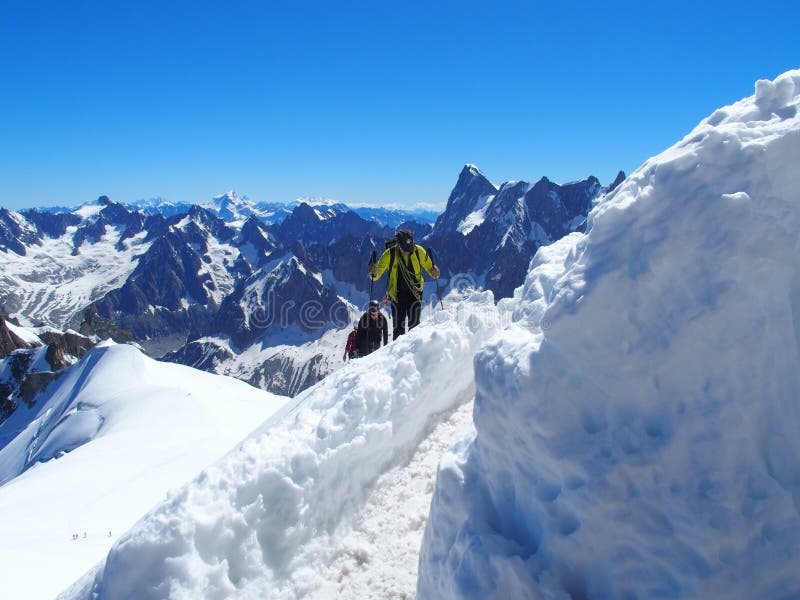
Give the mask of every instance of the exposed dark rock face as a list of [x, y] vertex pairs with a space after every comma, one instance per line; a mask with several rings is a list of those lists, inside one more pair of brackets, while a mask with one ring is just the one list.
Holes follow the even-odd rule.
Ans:
[[336, 280], [353, 285], [355, 289], [366, 292], [369, 288], [369, 280], [367, 276], [367, 271], [369, 259], [373, 250], [377, 251], [379, 257], [384, 248], [384, 239], [368, 236], [360, 237], [347, 234], [328, 244], [315, 244], [309, 248], [308, 254], [321, 271], [330, 270]]
[[105, 206], [99, 213], [105, 223], [110, 225], [114, 225], [119, 228], [132, 229], [139, 233], [143, 229], [145, 218], [141, 213], [135, 211], [131, 211], [122, 205], [111, 200], [106, 196], [102, 196], [98, 199], [98, 203]]
[[[440, 267], [445, 275], [467, 274], [475, 279], [475, 283], [493, 291], [496, 298], [508, 297], [523, 280], [531, 259], [539, 247], [552, 243], [571, 232], [584, 230], [587, 216], [595, 200], [606, 191], [595, 177], [591, 176], [584, 180], [563, 185], [555, 184], [544, 177], [534, 184], [522, 181], [508, 182], [496, 189], [474, 166], [468, 165], [463, 169], [449, 200], [445, 211], [424, 243], [433, 247]], [[625, 176], [621, 172], [616, 182]]]
[[[112, 339], [118, 343], [125, 343], [135, 340], [132, 333], [117, 326], [112, 320], [101, 317], [94, 305], [90, 305], [84, 313], [84, 319], [80, 327], [80, 333], [85, 336], [95, 336], [101, 339]], [[70, 352], [70, 354], [77, 355]]]
[[0, 423], [2, 423], [17, 409], [17, 403], [12, 398], [13, 389], [8, 384], [4, 383], [0, 383]]
[[110, 293], [102, 300], [96, 303], [100, 314], [107, 317], [118, 311], [134, 315], [140, 315], [146, 312], [150, 306], [159, 306], [175, 311], [183, 308], [182, 301], [185, 296], [190, 296], [196, 303], [205, 304], [210, 298], [205, 285], [214, 285], [209, 275], [201, 271], [202, 262], [200, 256], [189, 245], [180, 231], [170, 230], [166, 235], [158, 239], [141, 259], [133, 273], [120, 289]]
[[192, 341], [175, 351], [164, 355], [161, 360], [185, 365], [206, 371], [215, 372], [217, 366], [224, 361], [232, 358], [233, 354], [222, 346], [210, 343], [205, 343], [198, 341]]
[[64, 352], [59, 346], [52, 344], [48, 345], [46, 350], [45, 359], [50, 366], [52, 371], [57, 371], [67, 367], [71, 364], [65, 359]]
[[29, 407], [35, 406], [37, 394], [43, 390], [76, 359], [82, 358], [94, 345], [92, 340], [73, 332], [61, 333], [50, 329], [37, 335], [48, 346], [44, 350], [44, 358], [50, 369], [43, 372], [41, 361], [36, 358], [41, 356], [42, 348], [26, 344], [9, 332], [3, 320], [0, 324], [0, 338], [4, 329], [18, 343], [18, 347], [0, 361], [0, 424], [12, 415], [22, 401]]
[[40, 242], [40, 235], [33, 224], [29, 223], [21, 214], [13, 212], [0, 207], [0, 251], [7, 252], [11, 251], [21, 256], [27, 256], [26, 246], [31, 246]]
[[297, 364], [291, 357], [280, 353], [264, 361], [248, 381], [250, 384], [273, 393], [292, 397], [323, 379], [328, 372], [324, 356], [320, 354], [313, 357], [302, 364]]
[[[190, 210], [188, 214], [189, 221], [182, 230], [185, 234], [188, 241], [197, 245], [202, 248], [205, 253], [208, 249], [206, 244], [208, 233], [222, 243], [229, 241], [235, 236], [235, 231], [227, 225], [224, 221], [205, 209], [195, 205]], [[177, 215], [166, 222], [170, 225], [176, 225], [182, 221], [185, 217], [181, 215]]]
[[33, 209], [20, 212], [26, 219], [32, 223], [45, 235], [51, 238], [58, 238], [64, 235], [70, 226], [77, 226], [81, 221], [80, 216], [70, 213], [52, 213]]
[[297, 355], [292, 348], [278, 350], [246, 371], [247, 375], [240, 372], [229, 373], [224, 363], [235, 356], [226, 348], [212, 341], [196, 341], [189, 343], [179, 350], [164, 356], [162, 360], [174, 362], [217, 373], [234, 375], [256, 387], [273, 393], [292, 397], [321, 380], [333, 370], [329, 358], [322, 353]]
[[62, 374], [59, 372], [34, 372], [27, 375], [23, 380], [20, 386], [19, 396], [25, 402], [28, 407], [32, 407], [36, 404], [35, 399], [38, 394], [46, 389], [50, 383], [57, 379]]
[[220, 219], [205, 209], [195, 206], [188, 213], [165, 219], [159, 215], [147, 218], [142, 225], [149, 228], [146, 238], [152, 238], [152, 243], [147, 251], [140, 256], [136, 268], [121, 287], [108, 293], [93, 305], [100, 317], [133, 334], [134, 338], [144, 344], [170, 338], [191, 339], [208, 330], [218, 309], [214, 296], [218, 289], [210, 271], [215, 268], [226, 269], [234, 281], [250, 275], [252, 271], [244, 260], [217, 267], [209, 254], [210, 244], [233, 243], [235, 232]]
[[[85, 335], [80, 335], [70, 331], [63, 333], [59, 333], [46, 331], [39, 334], [39, 338], [46, 344], [50, 347], [56, 348], [62, 352], [81, 359], [95, 344], [90, 338]], [[132, 338], [119, 340], [118, 343], [123, 343], [127, 341], [132, 341]]]
[[289, 252], [267, 264], [264, 268], [239, 284], [234, 292], [224, 300], [211, 329], [215, 332], [227, 336], [238, 349], [244, 349], [266, 334], [273, 333], [292, 327], [309, 332], [317, 331], [321, 333], [337, 315], [348, 323], [347, 308], [339, 299], [334, 289], [312, 275], [319, 272], [301, 245], [295, 245], [295, 252]]
[[21, 400], [19, 391], [26, 378], [28, 369], [32, 361], [32, 354], [30, 350], [17, 350], [0, 361], [0, 425], [15, 412]]
[[80, 246], [85, 243], [96, 244], [102, 237], [108, 233], [108, 229], [112, 227], [121, 232], [116, 245], [116, 250], [125, 250], [124, 241], [145, 230], [145, 218], [143, 214], [135, 211], [131, 211], [122, 205], [117, 203], [105, 196], [101, 196], [98, 200], [98, 204], [104, 207], [98, 213], [81, 224], [73, 236], [73, 255], [80, 254]]
[[85, 242], [92, 244], [97, 243], [107, 232], [105, 220], [98, 218], [83, 225], [74, 233], [73, 238], [74, 247], [73, 254], [78, 254], [80, 246]]
[[445, 211], [438, 218], [433, 228], [433, 232], [450, 231], [455, 231], [461, 222], [471, 213], [480, 208], [481, 203], [498, 191], [497, 187], [493, 184], [473, 165], [466, 165], [459, 175], [457, 182], [448, 199]]
[[609, 193], [615, 189], [626, 179], [626, 175], [623, 171], [619, 171], [615, 179], [609, 187], [607, 192]]
[[[240, 250], [249, 270], [244, 276], [252, 275], [252, 270], [257, 269], [264, 265], [272, 254], [279, 248], [279, 243], [274, 237], [269, 228], [252, 215], [244, 224], [240, 232], [237, 246]], [[244, 273], [243, 267], [239, 267], [243, 273]]]
[[5, 318], [0, 315], [0, 359], [4, 358], [10, 354], [15, 350], [22, 348], [29, 348], [27, 344], [8, 329]]
[[270, 230], [278, 241], [287, 246], [296, 240], [306, 246], [330, 243], [348, 234], [357, 237], [370, 236], [378, 239], [391, 237], [394, 233], [394, 229], [364, 219], [353, 211], [339, 212], [331, 208], [324, 210], [314, 207], [302, 202], [281, 224], [271, 226]]
[[[276, 303], [233, 312], [268, 312], [278, 305], [320, 303], [325, 313], [338, 303], [335, 288], [319, 283], [323, 270], [345, 285], [344, 289], [366, 290], [368, 283], [364, 270], [372, 249], [383, 250], [383, 242], [394, 234], [394, 228], [380, 224], [380, 219], [366, 219], [342, 205], [313, 207], [301, 202], [280, 224], [268, 226], [252, 215], [238, 232], [205, 208], [192, 205], [187, 211], [167, 217], [157, 213], [149, 215], [119, 204], [104, 195], [95, 202], [96, 209], [72, 213], [29, 211], [30, 223], [16, 213], [4, 212], [8, 240], [19, 253], [45, 235], [55, 237], [70, 235], [75, 255], [101, 240], [114, 240], [118, 252], [129, 249], [129, 240], [137, 235], [144, 251], [134, 258], [136, 267], [122, 284], [95, 301], [81, 327], [81, 333], [112, 338], [121, 343], [132, 338], [147, 346], [171, 349], [178, 340], [190, 340], [219, 331], [221, 301], [231, 298], [222, 313], [229, 312], [248, 282], [261, 279], [263, 288], [273, 295]], [[288, 276], [271, 264], [290, 251], [302, 263], [302, 268]], [[232, 197], [222, 197], [218, 214], [238, 215], [242, 212]], [[300, 313], [295, 310], [283, 314], [281, 326], [299, 325]], [[405, 223], [421, 239], [430, 227]], [[220, 261], [220, 250], [223, 246], [234, 249], [223, 265]], [[404, 212], [383, 210], [394, 221]], [[226, 325], [223, 329], [241, 330], [235, 323]], [[74, 315], [69, 322], [78, 323]]]
[[187, 335], [192, 328], [192, 321], [209, 323], [215, 309], [210, 293], [214, 288], [214, 283], [209, 273], [201, 269], [203, 263], [200, 255], [190, 244], [182, 232], [171, 228], [163, 237], [158, 238], [141, 258], [135, 270], [120, 289], [114, 290], [94, 304], [98, 314], [105, 319], [115, 322], [122, 329], [130, 330], [137, 340], [164, 336], [176, 333]]
[[33, 359], [33, 354], [29, 352], [19, 351], [11, 354], [7, 359], [10, 367], [11, 379], [20, 382], [24, 379], [31, 364]]
[[169, 229], [169, 225], [165, 217], [159, 214], [146, 217], [144, 227], [146, 231], [145, 241], [149, 242], [163, 236]]

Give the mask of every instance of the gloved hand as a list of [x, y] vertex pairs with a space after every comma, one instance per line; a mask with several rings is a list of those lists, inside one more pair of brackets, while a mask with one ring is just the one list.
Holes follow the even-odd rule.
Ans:
[[374, 277], [377, 273], [377, 263], [373, 263], [369, 265], [369, 272], [370, 276]]
[[431, 271], [431, 275], [434, 279], [438, 279], [440, 277], [441, 273], [438, 267], [434, 266]]

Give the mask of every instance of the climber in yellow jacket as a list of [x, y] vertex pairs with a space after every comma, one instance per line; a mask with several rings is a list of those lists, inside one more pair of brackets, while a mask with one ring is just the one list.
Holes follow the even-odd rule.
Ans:
[[414, 243], [413, 234], [406, 230], [399, 230], [396, 235], [394, 244], [390, 244], [376, 263], [370, 265], [369, 274], [373, 281], [379, 279], [388, 268], [388, 295], [391, 301], [391, 311], [393, 323], [393, 340], [405, 333], [405, 321], [408, 320], [408, 329], [415, 327], [419, 322], [421, 311], [421, 302], [424, 283], [422, 267], [435, 279], [439, 278], [440, 272], [424, 249]]

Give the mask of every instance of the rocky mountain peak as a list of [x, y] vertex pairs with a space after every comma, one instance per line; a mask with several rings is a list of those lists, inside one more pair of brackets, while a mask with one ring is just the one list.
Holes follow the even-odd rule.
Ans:
[[444, 212], [437, 220], [433, 228], [433, 232], [455, 231], [466, 218], [481, 207], [488, 197], [497, 193], [498, 189], [494, 184], [485, 177], [475, 165], [467, 164], [463, 168], [459, 175], [457, 182], [450, 195]]
[[610, 186], [609, 185], [608, 192], [612, 191], [617, 187], [627, 178], [625, 174], [621, 169]]
[[448, 205], [450, 204], [450, 199], [457, 197], [467, 190], [471, 190], [483, 194], [496, 192], [498, 188], [482, 173], [478, 167], [472, 164], [466, 164], [462, 169], [460, 173], [455, 187], [451, 193]]

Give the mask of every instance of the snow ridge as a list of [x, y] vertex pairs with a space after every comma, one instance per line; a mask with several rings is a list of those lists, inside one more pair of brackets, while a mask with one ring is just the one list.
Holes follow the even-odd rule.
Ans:
[[471, 397], [472, 376], [469, 367], [473, 354], [494, 333], [496, 312], [491, 293], [485, 292], [453, 305], [393, 344], [368, 357], [352, 363], [299, 396], [296, 401], [270, 419], [241, 446], [155, 510], [117, 544], [97, 573], [69, 591], [64, 598], [89, 598], [93, 593], [109, 599], [128, 597], [135, 591], [138, 598], [188, 597], [296, 598], [323, 591], [330, 584], [319, 574], [333, 562], [380, 475], [395, 466], [406, 464], [419, 444], [443, 417]]

